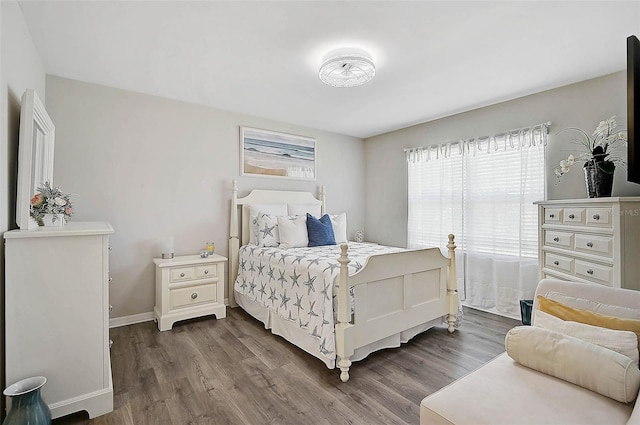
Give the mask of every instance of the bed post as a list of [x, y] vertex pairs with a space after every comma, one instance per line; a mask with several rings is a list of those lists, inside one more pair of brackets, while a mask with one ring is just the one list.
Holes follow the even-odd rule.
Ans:
[[353, 326], [350, 322], [351, 314], [348, 279], [348, 265], [350, 261], [347, 255], [348, 244], [341, 244], [341, 255], [339, 259], [340, 267], [338, 295], [338, 322], [335, 327], [336, 343], [336, 350], [338, 357], [337, 365], [341, 368], [341, 373], [340, 377], [343, 382], [349, 381], [349, 369], [351, 364], [350, 357], [354, 354], [353, 342], [347, 333], [349, 328]]
[[234, 295], [234, 283], [237, 276], [238, 266], [239, 241], [238, 234], [237, 205], [237, 183], [235, 179], [232, 182], [232, 194], [230, 220], [229, 255], [229, 270], [228, 274], [229, 278], [228, 287], [228, 304], [231, 308], [237, 306]]
[[325, 214], [326, 210], [325, 201], [325, 189], [324, 185], [321, 185], [319, 189], [319, 199], [321, 202], [321, 216]]
[[449, 234], [448, 237], [449, 240], [447, 245], [449, 252], [450, 263], [449, 268], [449, 274], [447, 292], [449, 299], [449, 313], [447, 321], [448, 323], [448, 329], [449, 333], [454, 333], [454, 324], [456, 321], [456, 316], [458, 312], [458, 297], [456, 273], [455, 252], [456, 247], [453, 234]]

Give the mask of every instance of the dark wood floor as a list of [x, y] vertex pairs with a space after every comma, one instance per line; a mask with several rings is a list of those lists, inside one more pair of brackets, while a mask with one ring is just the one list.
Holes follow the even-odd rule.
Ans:
[[323, 363], [264, 329], [262, 325], [240, 309], [228, 309], [228, 318], [217, 321], [209, 318], [189, 321], [175, 325], [172, 331], [160, 332], [152, 322], [111, 329], [114, 344], [111, 351], [114, 387], [114, 412], [88, 421], [86, 412], [54, 420], [54, 424], [164, 425], [208, 424], [419, 424], [419, 402], [426, 396], [482, 365], [504, 351], [504, 337], [507, 331], [520, 323], [514, 320], [466, 308], [463, 326], [452, 335], [443, 327], [434, 328], [418, 336], [398, 349], [382, 350], [351, 366], [351, 380], [342, 384], [336, 370], [328, 370]]

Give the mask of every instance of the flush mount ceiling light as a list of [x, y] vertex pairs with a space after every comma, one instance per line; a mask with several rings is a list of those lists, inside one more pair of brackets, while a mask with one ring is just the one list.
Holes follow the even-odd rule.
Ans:
[[319, 77], [321, 81], [328, 85], [336, 87], [352, 87], [364, 84], [372, 80], [375, 75], [375, 66], [369, 54], [361, 49], [351, 48], [347, 49], [339, 49], [332, 51], [325, 56], [319, 71]]

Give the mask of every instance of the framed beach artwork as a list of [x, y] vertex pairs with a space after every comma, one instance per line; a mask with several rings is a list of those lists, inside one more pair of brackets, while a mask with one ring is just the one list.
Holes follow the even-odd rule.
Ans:
[[316, 140], [312, 138], [246, 127], [240, 127], [240, 157], [241, 175], [246, 176], [275, 177], [282, 177], [292, 179], [316, 180]]

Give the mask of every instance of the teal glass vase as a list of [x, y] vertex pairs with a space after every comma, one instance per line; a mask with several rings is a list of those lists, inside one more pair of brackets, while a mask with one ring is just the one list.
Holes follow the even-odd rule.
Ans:
[[13, 384], [4, 390], [3, 394], [11, 398], [11, 407], [2, 425], [51, 425], [51, 414], [48, 406], [41, 397], [40, 390], [47, 381], [46, 377], [40, 376], [25, 379]]

